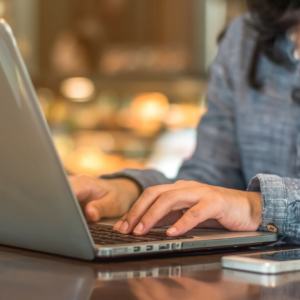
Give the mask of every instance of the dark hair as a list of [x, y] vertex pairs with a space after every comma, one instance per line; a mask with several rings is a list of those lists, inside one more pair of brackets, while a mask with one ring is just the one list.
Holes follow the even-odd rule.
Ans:
[[247, 0], [248, 7], [249, 7], [252, 19], [249, 25], [258, 32], [258, 36], [257, 41], [253, 55], [251, 64], [249, 69], [248, 78], [249, 83], [253, 88], [258, 89], [262, 88], [262, 83], [257, 77], [257, 71], [261, 53], [267, 56], [271, 60], [277, 64], [286, 65], [288, 62], [287, 56], [274, 46], [276, 40], [279, 36], [283, 36], [290, 29], [296, 26], [300, 23], [300, 0]]

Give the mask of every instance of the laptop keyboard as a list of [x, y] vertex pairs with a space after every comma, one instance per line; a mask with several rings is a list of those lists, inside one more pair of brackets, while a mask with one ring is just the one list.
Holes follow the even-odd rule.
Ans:
[[141, 236], [137, 236], [132, 234], [125, 235], [118, 232], [109, 227], [101, 225], [98, 225], [90, 227], [89, 228], [92, 236], [95, 243], [99, 245], [107, 245], [135, 243], [146, 242], [165, 241], [183, 239], [190, 239], [194, 237], [184, 235], [177, 237], [171, 237], [167, 236], [165, 232], [150, 232], [146, 235]]

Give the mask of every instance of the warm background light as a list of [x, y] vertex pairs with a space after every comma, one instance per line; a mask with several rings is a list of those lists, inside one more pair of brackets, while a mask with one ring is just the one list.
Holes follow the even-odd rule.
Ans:
[[51, 131], [60, 156], [69, 174], [85, 174], [96, 176], [126, 168], [156, 168], [169, 177], [175, 176], [182, 161], [191, 155], [195, 146], [197, 124], [206, 110], [206, 102], [205, 97], [209, 68], [218, 47], [217, 37], [230, 21], [246, 9], [245, 0], [159, 0], [143, 1], [121, 0], [64, 0], [60, 1], [46, 0], [0, 0], [0, 18], [4, 18], [11, 26], [37, 92], [40, 103]]
[[5, 15], [6, 11], [6, 5], [4, 1], [2, 0], [0, 0], [0, 17], [3, 17]]
[[90, 79], [81, 77], [77, 77], [79, 78], [71, 78], [64, 80], [61, 84], [60, 89], [63, 96], [73, 101], [78, 102], [85, 102], [91, 100], [95, 93], [95, 87], [93, 83]]
[[169, 106], [169, 102], [166, 96], [160, 93], [147, 93], [143, 94], [140, 94], [135, 97], [131, 104], [131, 111], [133, 115], [141, 121], [160, 121], [165, 115], [168, 110]]

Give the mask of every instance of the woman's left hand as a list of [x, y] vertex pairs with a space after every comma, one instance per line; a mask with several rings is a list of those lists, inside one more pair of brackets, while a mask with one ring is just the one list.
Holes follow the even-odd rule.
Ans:
[[167, 232], [168, 236], [178, 236], [199, 225], [203, 227], [209, 227], [205, 224], [212, 224], [212, 227], [218, 228], [223, 227], [232, 231], [256, 231], [260, 225], [262, 210], [262, 202], [261, 193], [240, 191], [217, 187], [190, 181], [179, 181], [173, 184], [151, 187], [146, 189], [128, 213], [115, 225], [114, 229], [122, 233], [127, 234], [132, 232], [137, 235], [142, 235], [148, 233], [150, 229], [156, 226], [175, 224], [169, 228]]

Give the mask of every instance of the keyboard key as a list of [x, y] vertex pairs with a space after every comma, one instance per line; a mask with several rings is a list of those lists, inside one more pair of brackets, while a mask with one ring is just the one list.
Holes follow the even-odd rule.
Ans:
[[90, 230], [95, 243], [102, 245], [117, 244], [121, 244], [141, 242], [150, 242], [168, 240], [188, 239], [193, 238], [188, 236], [172, 237], [167, 236], [165, 232], [149, 232], [149, 234], [141, 236], [137, 236], [132, 234], [125, 235], [113, 230], [112, 228], [101, 225], [91, 226]]

